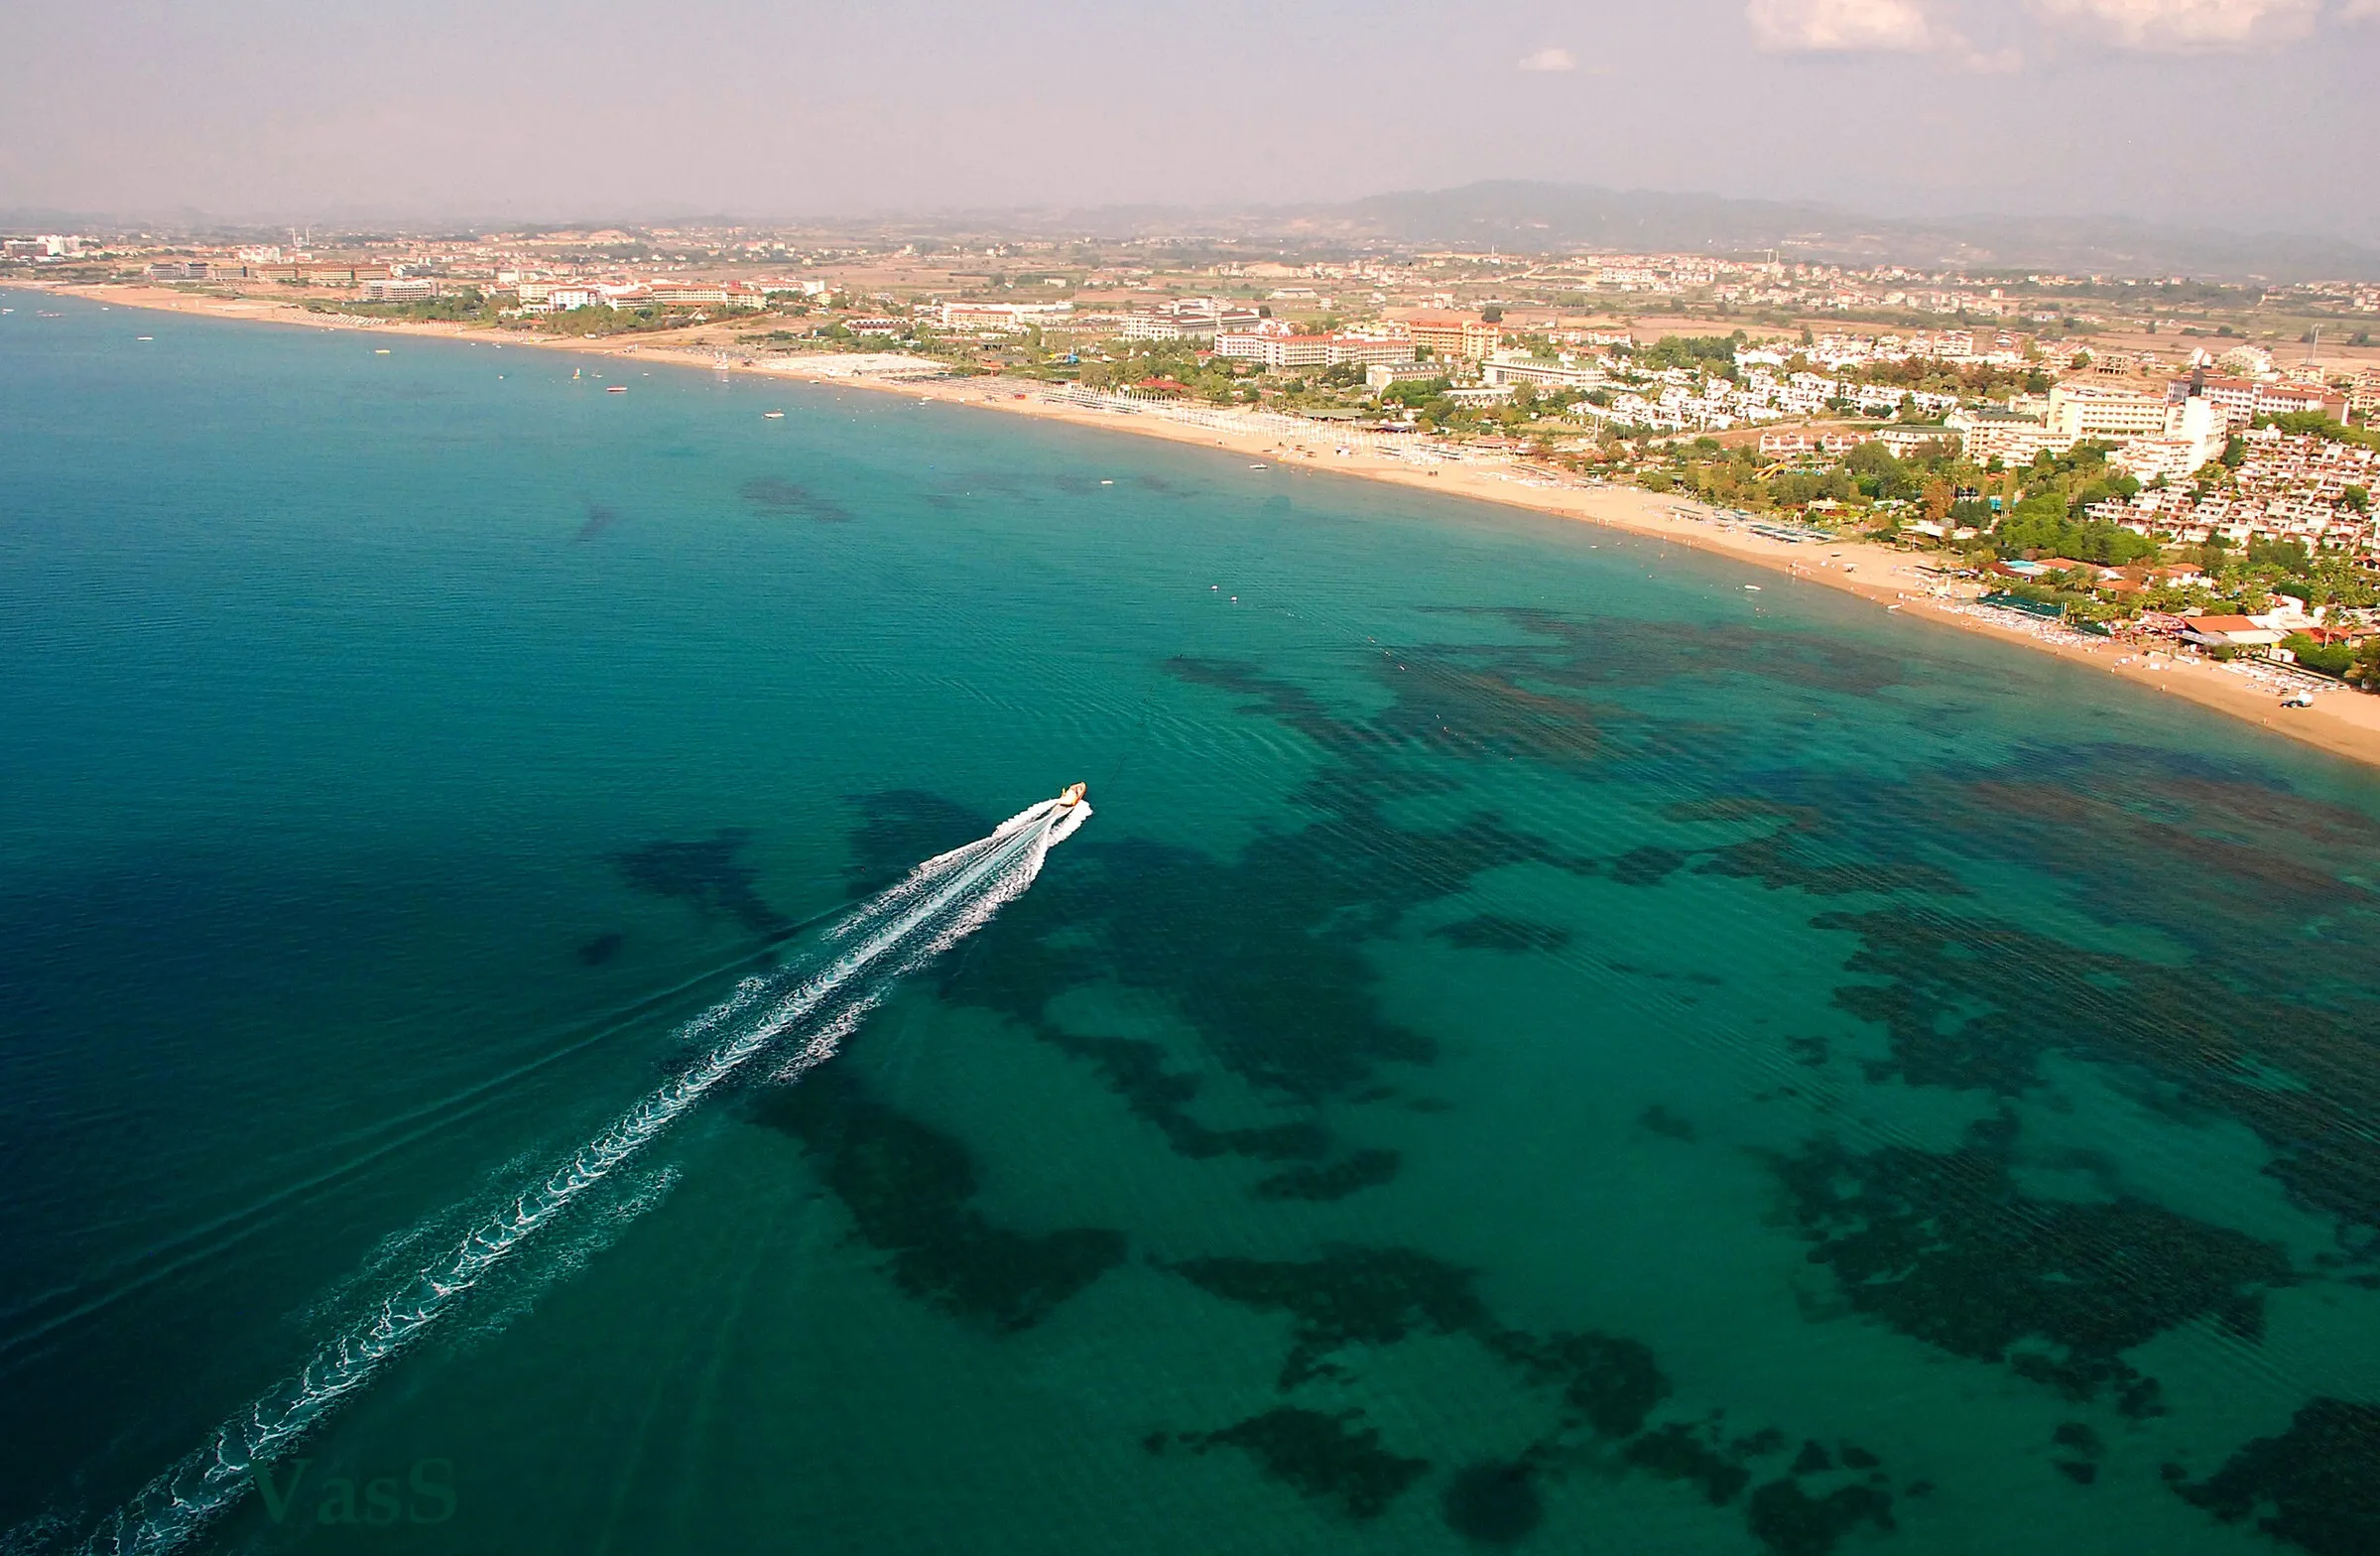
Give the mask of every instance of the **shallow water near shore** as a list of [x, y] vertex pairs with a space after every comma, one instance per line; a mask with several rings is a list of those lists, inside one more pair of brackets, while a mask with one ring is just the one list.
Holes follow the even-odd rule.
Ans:
[[910, 399], [471, 344], [221, 324], [14, 294], [0, 339], [0, 1549], [64, 1549], [703, 1051], [681, 1028], [755, 973], [817, 966], [852, 904], [1075, 779], [1098, 811], [989, 924], [905, 977], [805, 1077], [739, 1072], [458, 1301], [191, 1540], [191, 1549], [1150, 1551], [2203, 1552], [2369, 1549], [2380, 1464], [2379, 784], [2368, 773], [2056, 661], [1695, 553], [1542, 516]]

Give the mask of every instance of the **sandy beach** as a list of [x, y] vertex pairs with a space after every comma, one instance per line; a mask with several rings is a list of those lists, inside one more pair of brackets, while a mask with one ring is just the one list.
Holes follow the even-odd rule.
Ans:
[[2311, 708], [2283, 708], [2284, 691], [2270, 674], [2069, 633], [2023, 616], [1976, 605], [1922, 571], [1920, 556], [1862, 542], [1793, 544], [1683, 515], [1689, 504], [1638, 489], [1558, 479], [1504, 460], [1473, 459], [1422, 462], [1340, 444], [1326, 424], [1292, 436], [1270, 429], [1213, 428], [1060, 403], [1013, 379], [902, 379], [851, 374], [852, 357], [834, 354], [758, 358], [734, 341], [734, 325], [713, 325], [653, 337], [570, 338], [510, 335], [498, 341], [483, 327], [315, 314], [278, 299], [214, 296], [130, 284], [59, 288], [60, 293], [108, 305], [305, 327], [465, 339], [475, 343], [663, 362], [845, 386], [1217, 448], [1289, 467], [1324, 469], [1597, 523], [1768, 568], [1799, 584], [1837, 588], [1904, 616], [2016, 641], [2134, 683], [2153, 695], [2175, 695], [2356, 761], [2380, 767], [2380, 699], [2342, 688], [2323, 692]]

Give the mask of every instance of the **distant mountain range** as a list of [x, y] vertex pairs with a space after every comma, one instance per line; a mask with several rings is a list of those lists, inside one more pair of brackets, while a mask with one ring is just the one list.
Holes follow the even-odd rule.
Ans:
[[1315, 217], [1409, 243], [1535, 249], [1576, 246], [1626, 250], [1731, 252], [1777, 249], [1780, 257], [1865, 265], [1889, 263], [1980, 269], [2025, 268], [2131, 275], [2178, 274], [2230, 280], [2380, 279], [2380, 251], [2332, 238], [2285, 233], [2242, 233], [2161, 225], [2128, 218], [1969, 215], [1936, 219], [1884, 218], [1814, 204], [1523, 182], [1485, 182], [1448, 190], [1383, 194], [1316, 211]]
[[[1522, 181], [1492, 181], [1443, 190], [1389, 193], [1340, 203], [1261, 206], [1055, 206], [783, 220], [688, 212], [591, 215], [571, 226], [749, 224], [850, 234], [965, 237], [1170, 236], [1348, 248], [1388, 245], [1470, 250], [1689, 251], [1741, 256], [1776, 251], [1779, 258], [1859, 266], [1889, 264], [1968, 270], [2042, 270], [2134, 277], [2177, 275], [2230, 281], [2380, 280], [2380, 249], [2319, 235], [2172, 226], [2116, 216], [2069, 217], [1979, 214], [1938, 218], [1885, 218], [1821, 204]], [[123, 230], [157, 221], [156, 230], [194, 233], [249, 226], [188, 211], [159, 220], [20, 209], [0, 212], [0, 230]], [[349, 216], [358, 226], [411, 231], [499, 230], [519, 218], [383, 222]]]
[[2336, 238], [2291, 233], [2246, 233], [2163, 225], [2130, 218], [1977, 215], [1937, 218], [1887, 218], [1819, 204], [1499, 180], [1445, 190], [1391, 193], [1334, 204], [1251, 207], [1171, 208], [1145, 205], [951, 213], [894, 226], [922, 232], [1157, 235], [1351, 246], [1390, 244], [1474, 250], [1588, 249], [1744, 255], [1776, 251], [1779, 258], [1861, 266], [1889, 264], [1969, 270], [2042, 270], [2134, 277], [2175, 275], [2234, 281], [2380, 280], [2380, 251]]

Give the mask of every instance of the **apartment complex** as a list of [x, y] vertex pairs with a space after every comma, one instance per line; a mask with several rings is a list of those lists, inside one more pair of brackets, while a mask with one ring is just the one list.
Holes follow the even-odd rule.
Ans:
[[1211, 340], [1223, 332], [1254, 332], [1260, 325], [1260, 316], [1251, 309], [1226, 306], [1215, 299], [1183, 299], [1124, 317], [1119, 332], [1127, 340]]
[[2047, 421], [2048, 430], [2067, 441], [2067, 446], [2085, 440], [2122, 444], [2136, 438], [2166, 436], [2175, 405], [2164, 396], [2090, 382], [2061, 382], [2051, 390]]
[[2167, 399], [2175, 404], [2192, 397], [2201, 397], [2221, 408], [2234, 431], [2247, 428], [2256, 417], [2317, 412], [2344, 422], [2351, 399], [2321, 385], [2200, 374], [2168, 383]]
[[1006, 332], [1021, 331], [1033, 325], [1047, 325], [1068, 322], [1073, 310], [1071, 302], [1049, 303], [967, 302], [942, 302], [937, 310], [937, 322], [945, 329]]
[[1564, 359], [1546, 360], [1525, 351], [1499, 351], [1491, 352], [1481, 369], [1483, 382], [1492, 387], [1513, 386], [1526, 383], [1536, 387], [1583, 389], [1596, 387], [1607, 381], [1608, 375], [1600, 365]]
[[1218, 357], [1261, 362], [1268, 369], [1353, 365], [1399, 365], [1415, 361], [1415, 343], [1405, 339], [1265, 330], [1239, 330], [1216, 334], [1213, 346]]
[[2227, 407], [2200, 395], [2177, 400], [2101, 382], [2069, 381], [2053, 386], [2042, 418], [1999, 408], [1961, 409], [1951, 414], [1944, 425], [1959, 434], [1967, 456], [1981, 463], [1997, 458], [2010, 465], [2027, 464], [2042, 454], [2064, 454], [2084, 441], [2118, 446], [2112, 461], [2141, 480], [2184, 477], [2221, 455], [2231, 429]]
[[1416, 315], [1403, 321], [1404, 327], [1416, 348], [1429, 349], [1434, 356], [1448, 360], [1481, 361], [1495, 353], [1503, 342], [1504, 331], [1501, 325], [1463, 315], [1433, 313]]

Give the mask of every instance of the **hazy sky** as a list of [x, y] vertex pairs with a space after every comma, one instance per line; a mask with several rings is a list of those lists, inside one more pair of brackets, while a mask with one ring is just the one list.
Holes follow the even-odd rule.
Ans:
[[2380, 0], [1284, 0], [807, 3], [384, 0], [220, 0], [214, 4], [9, 0], [0, 16], [0, 207], [333, 217], [342, 214], [578, 217], [720, 211], [759, 217], [1028, 203], [1192, 203], [1320, 199], [1504, 177], [1821, 199], [1885, 213], [2118, 211], [2207, 225], [2290, 228], [2380, 240]]

